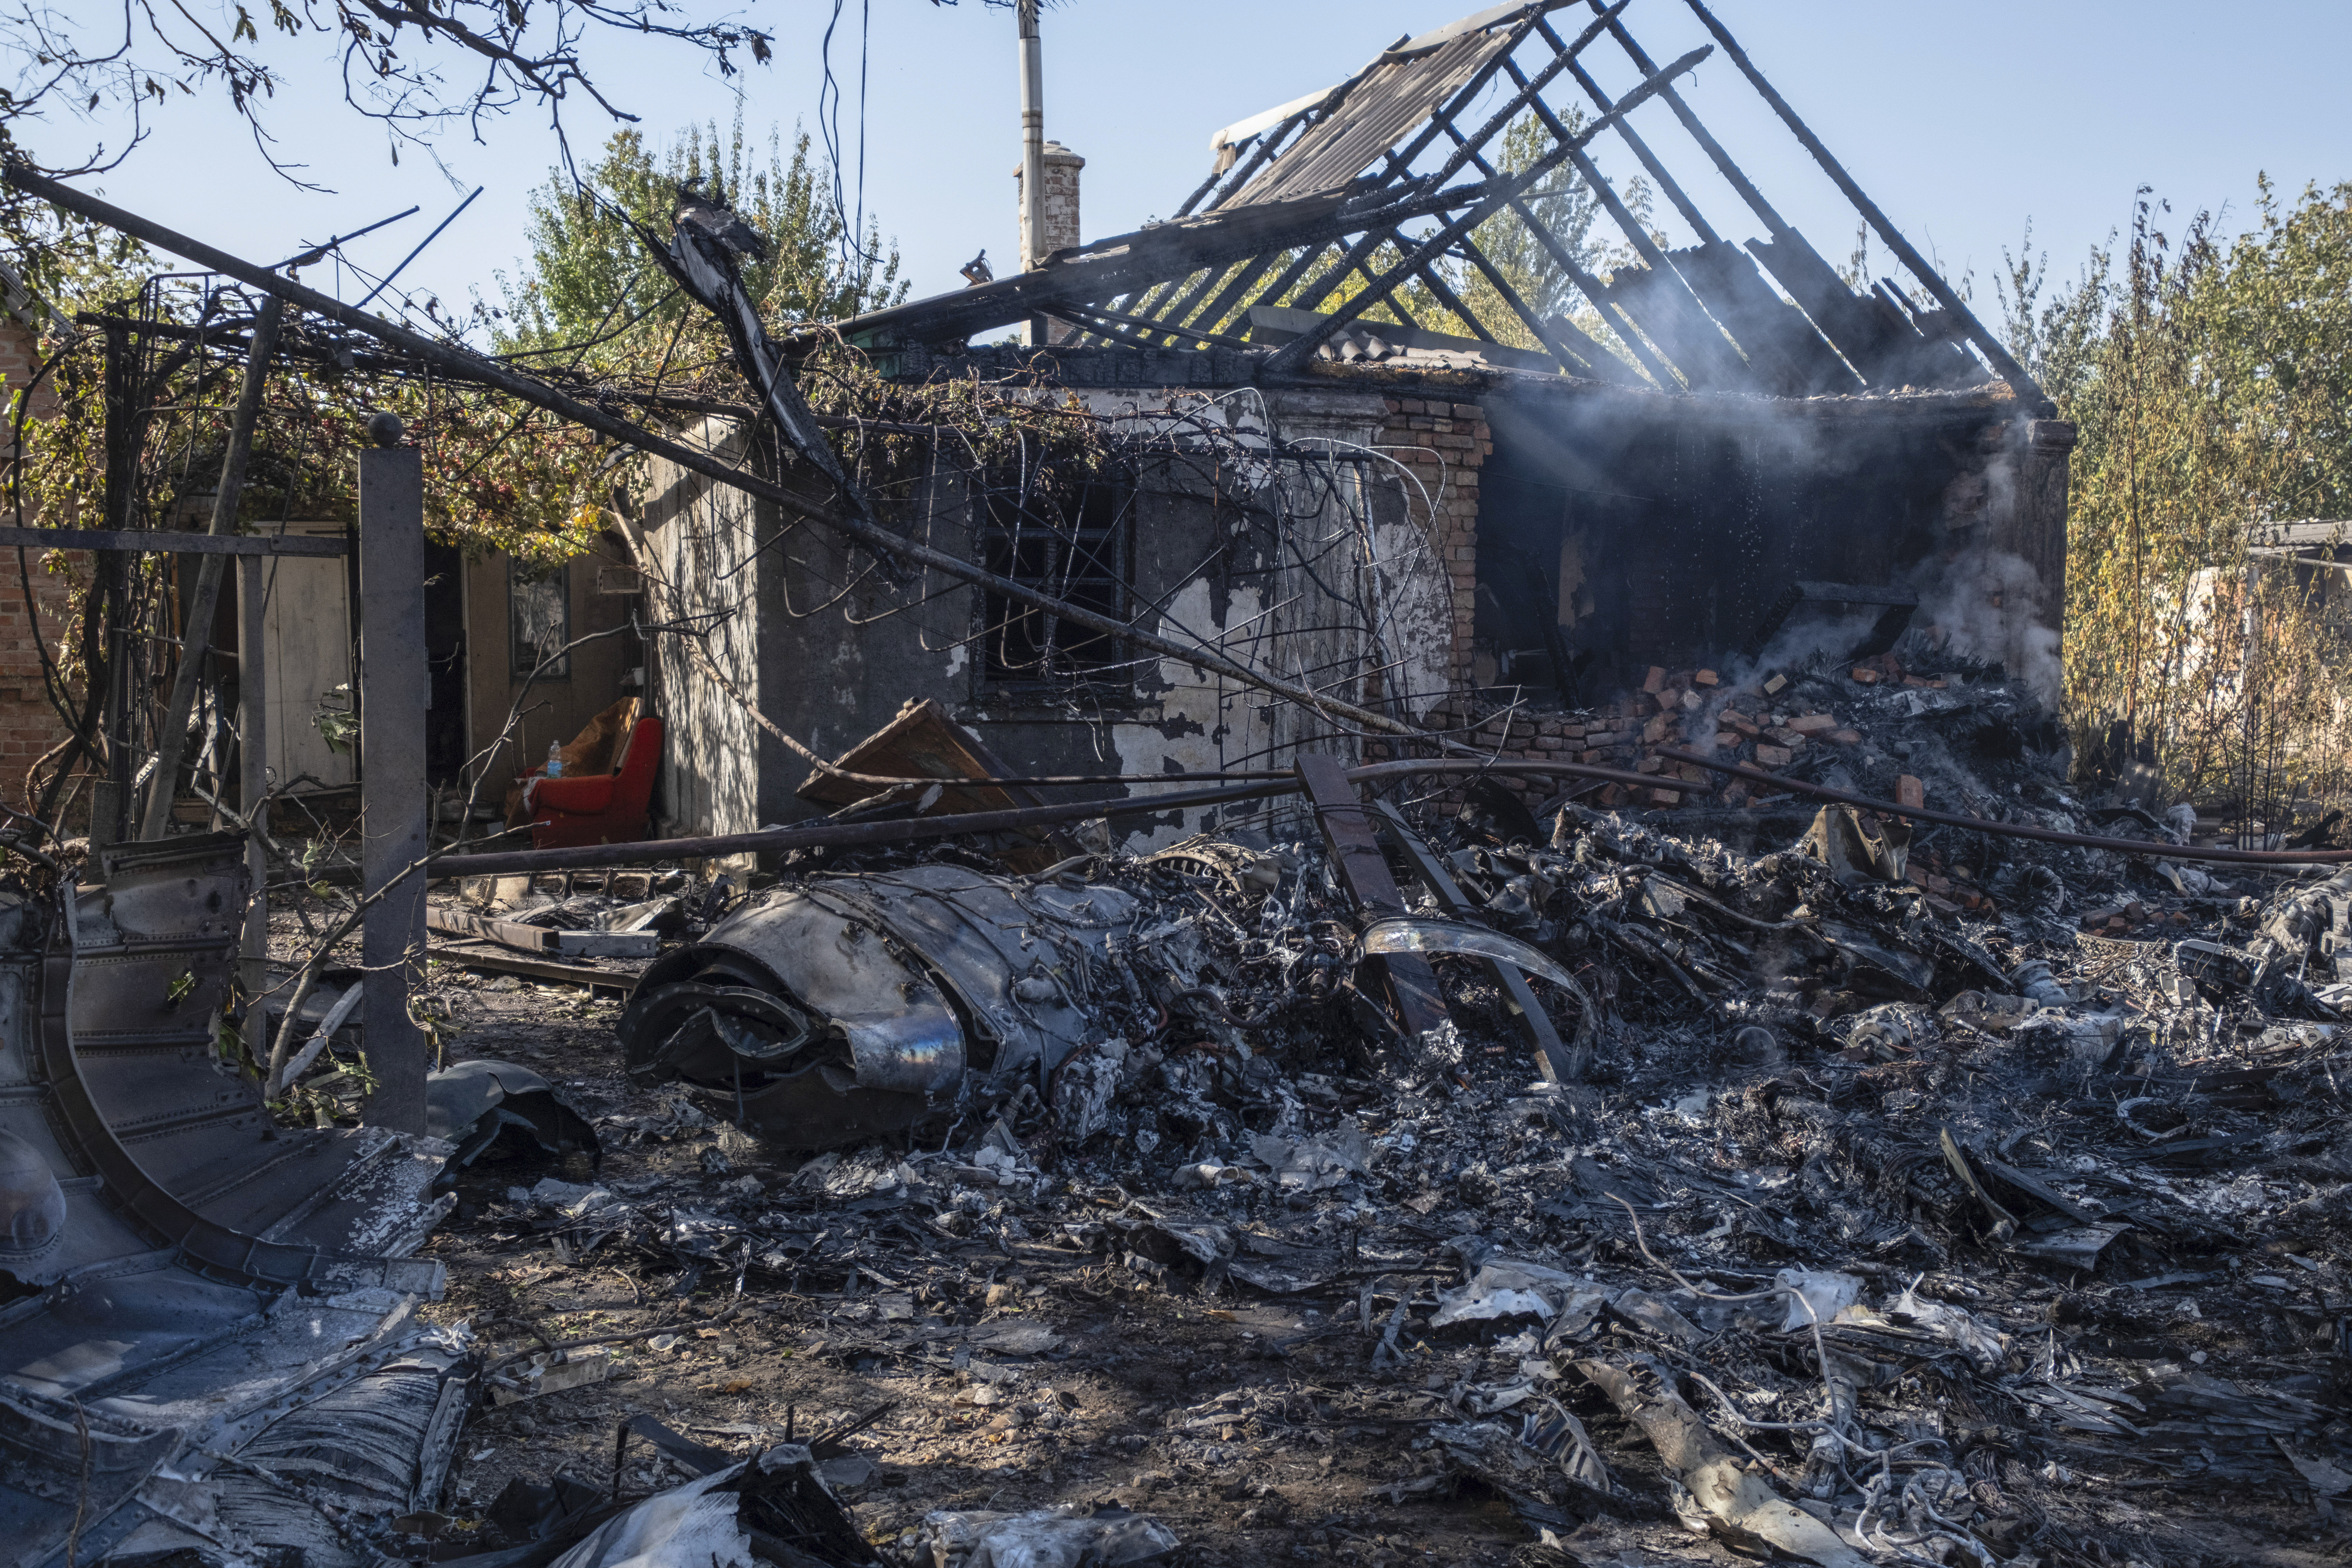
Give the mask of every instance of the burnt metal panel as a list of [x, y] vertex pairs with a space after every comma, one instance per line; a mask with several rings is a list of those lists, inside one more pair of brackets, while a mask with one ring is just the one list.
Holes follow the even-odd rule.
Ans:
[[943, 864], [893, 873], [826, 878], [780, 893], [720, 922], [701, 942], [663, 959], [645, 974], [619, 1031], [633, 1076], [650, 1081], [683, 1080], [711, 1106], [796, 1147], [828, 1148], [880, 1131], [901, 1131], [953, 1101], [968, 1069], [1046, 1076], [1097, 1034], [1087, 1005], [1110, 977], [1110, 943], [1127, 933], [1138, 915], [1135, 899], [1117, 888], [1009, 879]]
[[[113, 1552], [228, 1560], [318, 1524], [293, 1518], [285, 1498], [237, 1497], [238, 1451], [268, 1431], [357, 1518], [429, 1504], [446, 1468], [475, 1363], [462, 1338], [405, 1322], [415, 1296], [439, 1292], [441, 1267], [407, 1258], [446, 1206], [426, 1198], [446, 1147], [373, 1130], [277, 1130], [248, 1076], [221, 1055], [215, 1038], [247, 896], [242, 836], [213, 835], [118, 847], [100, 855], [106, 884], [39, 899], [0, 894], [0, 1127], [11, 1173], [36, 1159], [64, 1202], [45, 1234], [0, 1255], [0, 1270], [33, 1290], [0, 1309], [0, 1521], [16, 1563], [99, 1563]], [[313, 1568], [364, 1562], [353, 1537], [334, 1530], [304, 1548]]]

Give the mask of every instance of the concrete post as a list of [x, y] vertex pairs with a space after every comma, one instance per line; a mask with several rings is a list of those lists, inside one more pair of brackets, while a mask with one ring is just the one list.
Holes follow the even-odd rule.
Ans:
[[[387, 447], [360, 453], [359, 491], [362, 638], [361, 714], [362, 757], [362, 825], [363, 890], [371, 897], [423, 859], [428, 848], [428, 800], [425, 767], [427, 673], [421, 454], [415, 448]], [[364, 916], [362, 948], [366, 984], [362, 1005], [366, 1054], [378, 1086], [365, 1110], [369, 1124], [421, 1133], [425, 1124], [426, 1041], [407, 1011], [412, 983], [422, 972], [425, 937], [425, 879], [421, 871], [408, 877]], [[370, 430], [396, 442], [398, 421], [378, 415]]]

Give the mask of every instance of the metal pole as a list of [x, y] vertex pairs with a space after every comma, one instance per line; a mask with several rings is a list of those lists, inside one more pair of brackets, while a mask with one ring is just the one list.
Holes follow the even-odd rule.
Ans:
[[1022, 101], [1023, 165], [1021, 258], [1024, 270], [1041, 267], [1045, 256], [1044, 208], [1044, 155], [1042, 57], [1039, 20], [1039, 0], [1019, 0], [1017, 17], [1020, 44], [1019, 75]]
[[241, 944], [241, 986], [247, 1006], [258, 1016], [259, 1000], [267, 989], [268, 928], [267, 861], [261, 843], [268, 831], [267, 668], [264, 649], [268, 558], [254, 553], [238, 557], [239, 584], [239, 701], [240, 809], [247, 816], [247, 861], [251, 889]]
[[[422, 463], [419, 450], [393, 447], [359, 454], [362, 647], [362, 824], [363, 890], [371, 898], [419, 866], [428, 849], [425, 736], [428, 679], [425, 640]], [[367, 981], [362, 1011], [366, 1054], [377, 1084], [365, 1111], [369, 1123], [407, 1132], [425, 1131], [426, 1039], [410, 1016], [408, 999], [425, 952], [425, 879], [420, 868], [366, 910], [361, 951]], [[397, 421], [379, 416], [392, 440], [399, 439]]]
[[[177, 674], [157, 742], [157, 758], [138, 836], [142, 841], [163, 838], [170, 821], [188, 723], [207, 659], [226, 558], [209, 554], [203, 557], [183, 635]], [[279, 332], [284, 305], [275, 295], [265, 298], [252, 331], [246, 370], [207, 532], [215, 537], [233, 534], [271, 354]]]

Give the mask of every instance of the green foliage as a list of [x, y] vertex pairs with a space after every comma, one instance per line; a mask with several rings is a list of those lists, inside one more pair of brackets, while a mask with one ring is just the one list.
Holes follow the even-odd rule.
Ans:
[[2105, 323], [2112, 258], [2110, 247], [2094, 247], [2075, 281], [2042, 297], [2051, 287], [2047, 252], [2036, 258], [2032, 250], [2032, 227], [2029, 219], [2018, 254], [2003, 250], [2003, 275], [1995, 277], [1995, 289], [2001, 307], [2004, 344], [2053, 399], [2066, 408], [2076, 402], [2093, 373]]
[[2076, 283], [2042, 301], [2047, 267], [2010, 258], [2002, 295], [2009, 341], [2081, 430], [2070, 479], [2066, 718], [2087, 754], [2119, 762], [2121, 748], [2154, 759], [2181, 792], [2277, 801], [2343, 789], [2346, 721], [2336, 679], [2346, 645], [2321, 588], [2331, 574], [2252, 556], [2248, 532], [2259, 522], [2345, 517], [2352, 504], [2352, 433], [2343, 414], [2352, 385], [2352, 183], [2285, 202], [2262, 180], [2256, 224], [2225, 242], [2210, 213], [2196, 214], [2176, 242], [2159, 226], [2167, 210], [2142, 195], [2119, 264], [2111, 246], [2095, 249]]
[[13, 195], [0, 198], [0, 251], [27, 286], [68, 319], [77, 310], [118, 308], [135, 297], [144, 279], [162, 266], [141, 242], [38, 200]]
[[569, 345], [593, 343], [580, 356], [591, 366], [622, 367], [659, 359], [685, 323], [703, 314], [677, 293], [623, 216], [666, 240], [678, 188], [688, 178], [699, 178], [704, 195], [730, 206], [772, 247], [772, 259], [744, 264], [744, 279], [765, 318], [777, 324], [838, 319], [902, 301], [909, 286], [898, 278], [899, 258], [871, 225], [862, 247], [845, 262], [844, 227], [809, 159], [810, 137], [797, 130], [789, 161], [772, 132], [762, 157], [748, 142], [740, 118], [723, 140], [716, 123], [688, 131], [657, 151], [633, 129], [615, 132], [585, 176], [593, 196], [582, 193], [559, 171], [530, 198], [530, 261], [520, 279], [499, 278], [505, 305], [495, 332], [500, 353], [551, 356]]

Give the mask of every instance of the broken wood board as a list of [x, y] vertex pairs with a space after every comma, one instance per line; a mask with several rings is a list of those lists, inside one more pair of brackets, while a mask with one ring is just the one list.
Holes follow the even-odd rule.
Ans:
[[478, 942], [435, 942], [428, 947], [428, 957], [471, 970], [509, 974], [626, 994], [634, 988], [638, 976], [632, 973], [604, 969], [593, 965], [564, 963], [553, 959], [528, 957]]
[[[954, 721], [936, 700], [909, 700], [890, 722], [839, 756], [833, 765], [842, 771], [878, 777], [939, 779], [944, 787], [919, 803], [918, 815], [941, 815], [1007, 810], [1048, 804], [1034, 789], [1019, 785], [976, 784], [965, 781], [1008, 776], [1014, 773], [976, 734]], [[1058, 832], [1032, 828], [991, 837], [1004, 846], [996, 853], [1014, 871], [1036, 871], [1081, 853], [1077, 845]], [[856, 805], [887, 793], [887, 786], [860, 784], [816, 770], [795, 791], [799, 798], [816, 804], [837, 806]]]

